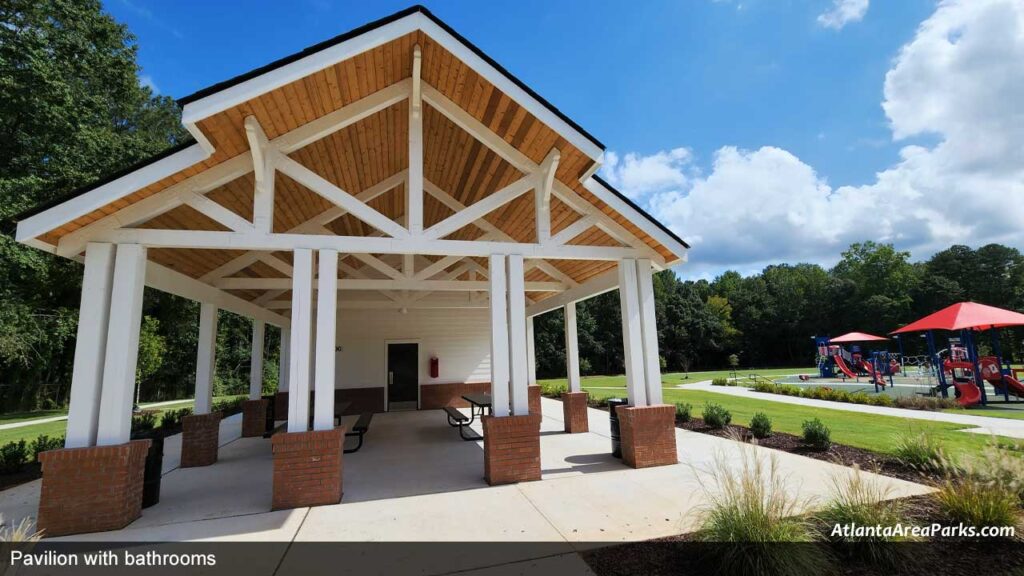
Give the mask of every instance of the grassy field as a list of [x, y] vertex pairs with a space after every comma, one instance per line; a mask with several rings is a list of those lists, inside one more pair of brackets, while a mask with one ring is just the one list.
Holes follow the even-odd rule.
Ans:
[[[690, 403], [693, 407], [693, 415], [699, 417], [705, 404], [709, 402], [718, 403], [730, 411], [736, 424], [748, 425], [751, 418], [757, 411], [763, 411], [771, 418], [774, 430], [800, 435], [802, 422], [818, 417], [831, 429], [833, 441], [843, 444], [883, 453], [892, 454], [898, 436], [923, 432], [941, 441], [942, 445], [950, 454], [959, 455], [979, 452], [990, 440], [987, 436], [957, 432], [964, 427], [957, 424], [908, 419], [810, 407], [738, 397], [699, 390], [675, 389], [665, 388], [663, 400], [667, 403]], [[591, 396], [595, 398], [612, 397], [618, 395], [614, 390], [591, 389]]]
[[[29, 443], [41, 435], [46, 435], [51, 437], [64, 435], [66, 428], [66, 420], [30, 425], [0, 431], [0, 445], [24, 439]], [[38, 411], [38, 412], [11, 414], [6, 415], [0, 420], [0, 424], [7, 424], [30, 419], [66, 415], [66, 411]], [[193, 406], [194, 400], [184, 400], [171, 404], [163, 405], [150, 409], [158, 413], [157, 418], [159, 424], [159, 419], [164, 412]], [[240, 395], [214, 397], [214, 401], [230, 400], [241, 397]], [[141, 405], [146, 410], [146, 404]], [[24, 416], [29, 413], [32, 416]], [[19, 416], [14, 418], [10, 416]]]
[[[674, 387], [681, 384], [693, 383], [711, 380], [715, 378], [731, 378], [732, 372], [728, 370], [721, 370], [717, 371], [709, 371], [684, 373], [678, 372], [662, 374], [663, 387]], [[582, 377], [581, 382], [584, 389], [618, 388], [625, 390], [625, 375], [615, 376], [588, 376]], [[741, 377], [752, 374], [769, 377], [774, 377], [812, 372], [817, 369], [813, 368], [782, 368], [772, 369], [738, 370], [737, 374]], [[548, 383], [554, 385], [566, 385], [566, 378], [538, 380], [538, 383]]]

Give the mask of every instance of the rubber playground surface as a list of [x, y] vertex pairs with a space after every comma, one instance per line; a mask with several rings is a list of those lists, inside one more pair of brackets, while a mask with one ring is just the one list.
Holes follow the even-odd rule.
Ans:
[[[866, 394], [876, 394], [876, 389], [869, 376], [862, 376], [858, 379], [846, 378], [822, 378], [811, 374], [809, 380], [800, 380], [798, 374], [775, 379], [776, 383], [794, 385], [806, 388], [811, 388], [823, 386], [852, 393], [862, 392]], [[878, 393], [895, 396], [929, 395], [930, 390], [935, 386], [934, 378], [930, 379], [925, 376], [897, 376], [892, 378], [892, 386], [887, 386], [883, 389], [880, 388]], [[990, 400], [1003, 400], [1003, 395], [997, 395], [995, 391], [990, 385], [986, 384], [985, 389]], [[1024, 410], [1024, 402], [1001, 405], [1000, 408]], [[949, 395], [953, 398], [953, 390], [950, 388]], [[1016, 398], [1010, 395], [1011, 402]], [[890, 382], [887, 376], [886, 383]]]

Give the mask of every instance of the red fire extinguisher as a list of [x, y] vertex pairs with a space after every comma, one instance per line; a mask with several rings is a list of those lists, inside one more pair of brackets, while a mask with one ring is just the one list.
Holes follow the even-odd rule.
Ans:
[[430, 378], [438, 378], [439, 374], [439, 361], [437, 357], [430, 357]]

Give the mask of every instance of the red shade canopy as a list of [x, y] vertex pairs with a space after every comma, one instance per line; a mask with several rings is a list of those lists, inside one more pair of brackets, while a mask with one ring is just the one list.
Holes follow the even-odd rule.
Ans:
[[882, 337], [860, 332], [852, 332], [834, 338], [830, 338], [830, 343], [849, 343], [875, 341], [885, 341], [889, 338]]
[[1024, 325], [1024, 314], [972, 302], [960, 302], [920, 319], [893, 332], [892, 334], [918, 331], [937, 330], [944, 330], [953, 331], [965, 329], [975, 329], [980, 330], [1003, 327]]

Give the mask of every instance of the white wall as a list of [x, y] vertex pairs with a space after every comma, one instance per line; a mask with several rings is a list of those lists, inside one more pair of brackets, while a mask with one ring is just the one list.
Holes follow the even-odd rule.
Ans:
[[[383, 387], [386, 383], [386, 341], [417, 341], [419, 345], [419, 384], [465, 382], [490, 382], [490, 335], [488, 309], [479, 309], [410, 309], [405, 315], [396, 310], [360, 310], [340, 309], [338, 316], [337, 344], [342, 350], [336, 354], [336, 388]], [[433, 355], [439, 359], [439, 377], [435, 379], [429, 376], [429, 360]]]

